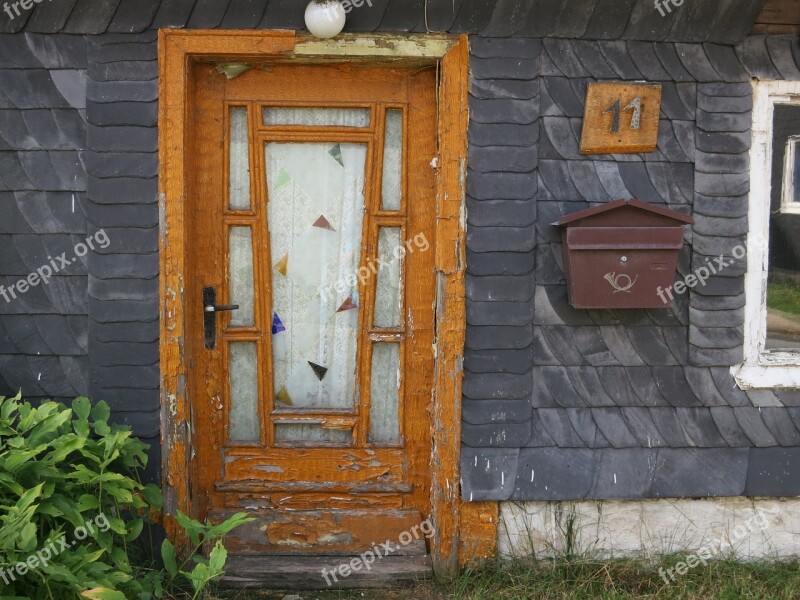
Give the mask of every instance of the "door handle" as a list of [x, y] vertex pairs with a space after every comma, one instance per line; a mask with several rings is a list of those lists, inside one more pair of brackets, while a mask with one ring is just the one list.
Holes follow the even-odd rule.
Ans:
[[213, 286], [203, 287], [202, 298], [203, 304], [204, 340], [205, 347], [213, 350], [216, 346], [216, 312], [229, 311], [239, 309], [239, 305], [216, 305], [216, 292]]

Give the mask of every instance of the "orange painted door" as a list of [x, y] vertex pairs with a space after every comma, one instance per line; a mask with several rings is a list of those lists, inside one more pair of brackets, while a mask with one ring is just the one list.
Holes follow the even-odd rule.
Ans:
[[436, 71], [386, 67], [365, 68], [344, 64], [306, 66], [276, 63], [260, 65], [230, 80], [211, 64], [196, 64], [189, 90], [197, 99], [189, 143], [193, 162], [190, 201], [189, 275], [184, 290], [189, 309], [187, 352], [191, 358], [188, 385], [192, 411], [192, 487], [198, 514], [216, 519], [243, 509], [258, 519], [235, 532], [227, 545], [232, 552], [342, 554], [368, 549], [374, 542], [394, 539], [426, 518], [429, 510], [435, 283], [434, 268]]

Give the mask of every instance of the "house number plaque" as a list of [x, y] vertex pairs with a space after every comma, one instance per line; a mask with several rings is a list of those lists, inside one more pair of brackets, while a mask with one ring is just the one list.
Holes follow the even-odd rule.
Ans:
[[580, 149], [580, 154], [606, 154], [652, 152], [656, 149], [659, 121], [661, 94], [661, 84], [653, 84], [618, 82], [597, 82], [588, 84], [585, 106]]

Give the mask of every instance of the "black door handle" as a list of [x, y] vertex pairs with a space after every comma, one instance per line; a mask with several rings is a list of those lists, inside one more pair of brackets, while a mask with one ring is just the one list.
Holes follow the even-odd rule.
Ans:
[[230, 311], [238, 309], [240, 305], [216, 305], [216, 292], [214, 287], [210, 286], [203, 288], [203, 310], [204, 332], [204, 344], [207, 349], [214, 349], [216, 346], [216, 313], [223, 311]]

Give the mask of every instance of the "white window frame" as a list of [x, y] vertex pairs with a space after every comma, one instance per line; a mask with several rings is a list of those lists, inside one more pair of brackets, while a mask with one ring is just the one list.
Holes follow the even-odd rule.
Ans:
[[794, 200], [794, 193], [795, 165], [796, 167], [795, 155], [800, 145], [800, 134], [788, 137], [784, 157], [784, 173], [782, 193], [781, 213], [800, 214], [800, 202]]
[[777, 388], [800, 388], [800, 352], [766, 351], [767, 315], [766, 301], [769, 253], [769, 231], [771, 196], [772, 147], [774, 104], [800, 104], [800, 81], [753, 81], [752, 141], [750, 156], [749, 232], [747, 238], [747, 271], [745, 277], [744, 357], [742, 363], [730, 369], [741, 389]]

